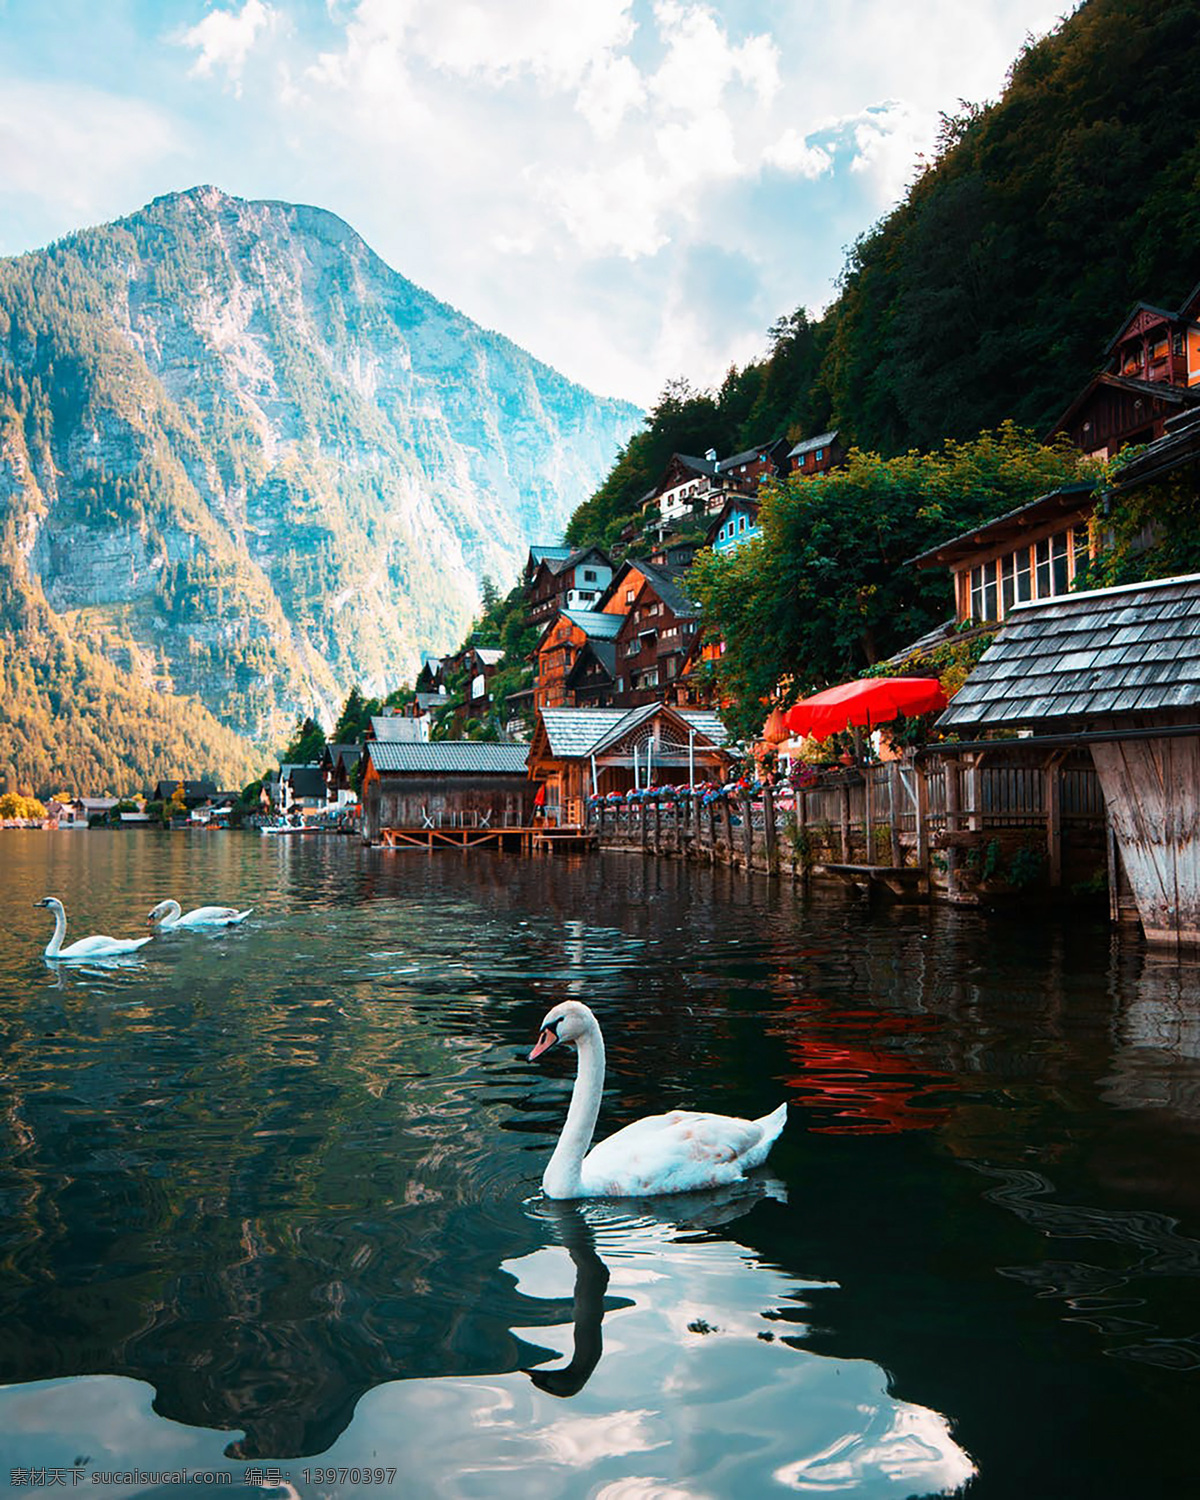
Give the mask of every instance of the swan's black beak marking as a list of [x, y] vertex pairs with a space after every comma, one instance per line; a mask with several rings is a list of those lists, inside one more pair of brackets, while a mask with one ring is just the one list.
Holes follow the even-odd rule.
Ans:
[[550, 1026], [543, 1027], [539, 1034], [537, 1042], [529, 1056], [529, 1060], [535, 1060], [553, 1047], [558, 1041], [557, 1029], [560, 1018], [554, 1021]]

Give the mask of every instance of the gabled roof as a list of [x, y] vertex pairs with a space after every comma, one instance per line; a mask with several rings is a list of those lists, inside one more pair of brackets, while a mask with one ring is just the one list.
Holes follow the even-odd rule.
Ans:
[[1077, 594], [1014, 608], [1005, 626], [938, 721], [938, 728], [979, 731], [995, 728], [1200, 709], [1200, 574]]
[[421, 743], [369, 742], [364, 751], [377, 771], [449, 774], [520, 775], [525, 773], [529, 745], [506, 742], [459, 741]]
[[299, 797], [324, 798], [326, 791], [324, 776], [319, 764], [290, 764], [281, 768], [281, 782], [290, 785], [293, 795]]
[[387, 715], [383, 716], [372, 716], [370, 721], [372, 733], [376, 742], [415, 742], [423, 739], [421, 727], [415, 718], [404, 715]]
[[951, 538], [908, 560], [908, 565], [922, 567], [940, 565], [951, 566], [956, 562], [976, 554], [985, 547], [999, 545], [1063, 514], [1076, 512], [1084, 508], [1095, 489], [1094, 481], [1086, 480], [1066, 485]]
[[790, 458], [800, 456], [817, 449], [830, 446], [838, 439], [839, 433], [838, 428], [810, 438], [801, 440], [792, 447], [787, 456]]
[[527, 570], [532, 571], [543, 562], [564, 561], [571, 556], [575, 549], [568, 545], [559, 545], [555, 546], [536, 544], [530, 546], [528, 555]]
[[620, 614], [578, 610], [563, 610], [562, 613], [582, 630], [589, 639], [608, 640], [615, 638], [619, 632], [624, 616]]
[[1147, 302], [1138, 301], [1131, 309], [1120, 326], [1118, 333], [1111, 339], [1104, 352], [1104, 357], [1108, 358], [1129, 334], [1130, 326], [1141, 314], [1149, 314], [1152, 318], [1175, 322], [1183, 320], [1182, 313], [1169, 311]]
[[556, 758], [571, 759], [597, 754], [633, 729], [661, 714], [682, 719], [685, 728], [696, 730], [697, 734], [717, 746], [723, 745], [729, 737], [719, 716], [710, 712], [687, 709], [674, 709], [657, 700], [631, 709], [611, 708], [544, 708], [539, 712], [551, 753]]
[[500, 648], [471, 648], [471, 654], [477, 657], [483, 666], [495, 666], [503, 659], [505, 652]]
[[347, 769], [351, 769], [357, 762], [361, 753], [360, 747], [356, 744], [344, 743], [327, 743], [321, 759], [322, 768], [328, 761], [329, 767], [336, 769], [340, 761], [344, 763]]
[[681, 582], [685, 574], [683, 570], [669, 570], [647, 562], [640, 562], [635, 565], [643, 574], [647, 582], [677, 618], [695, 618], [701, 615], [701, 607], [686, 594]]
[[[617, 648], [614, 640], [589, 639], [580, 650], [566, 677], [565, 682], [568, 687], [578, 684], [586, 674], [586, 667], [589, 660], [595, 660], [611, 680], [616, 680]], [[620, 620], [619, 615], [610, 618]]]
[[1152, 400], [1179, 407], [1195, 405], [1200, 401], [1200, 392], [1194, 388], [1173, 385], [1165, 381], [1150, 382], [1103, 372], [1093, 377], [1078, 396], [1071, 402], [1048, 432], [1048, 439], [1064, 429], [1102, 386], [1132, 395], [1136, 398]]

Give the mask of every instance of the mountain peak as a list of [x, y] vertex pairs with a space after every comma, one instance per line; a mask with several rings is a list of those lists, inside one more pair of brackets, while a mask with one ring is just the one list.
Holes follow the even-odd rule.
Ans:
[[[595, 489], [642, 415], [633, 405], [591, 396], [505, 339], [487, 332], [392, 271], [341, 218], [320, 208], [236, 198], [210, 184], [163, 196], [116, 224], [82, 232], [38, 255], [0, 263], [0, 326], [8, 314], [17, 409], [42, 414], [12, 433], [20, 450], [3, 483], [19, 514], [20, 554], [0, 555], [0, 579], [38, 599], [65, 630], [85, 622], [114, 665], [163, 690], [194, 696], [224, 723], [270, 746], [300, 711], [332, 714], [355, 682], [377, 693], [412, 678], [422, 650], [442, 653], [462, 638], [477, 608], [481, 580], [516, 581], [530, 542], [560, 537], [572, 510]], [[55, 264], [55, 276], [30, 275], [29, 261]]]

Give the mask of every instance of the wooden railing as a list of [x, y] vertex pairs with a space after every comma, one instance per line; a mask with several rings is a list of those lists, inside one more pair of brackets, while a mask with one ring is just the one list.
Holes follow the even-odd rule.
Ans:
[[967, 902], [1033, 885], [1062, 888], [1067, 881], [1094, 881], [1105, 866], [1104, 809], [1096, 774], [1088, 762], [1055, 760], [1006, 749], [1001, 758], [960, 760], [941, 756], [826, 773], [808, 787], [725, 788], [718, 794], [690, 794], [687, 789], [659, 789], [632, 799], [591, 799], [586, 820], [601, 847], [638, 847], [650, 852], [728, 864], [746, 870], [801, 879], [833, 878], [859, 885], [876, 885]]

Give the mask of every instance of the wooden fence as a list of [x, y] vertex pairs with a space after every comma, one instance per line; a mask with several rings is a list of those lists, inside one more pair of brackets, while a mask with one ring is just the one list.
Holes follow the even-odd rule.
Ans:
[[1090, 758], [1020, 752], [1019, 743], [995, 753], [958, 757], [928, 754], [916, 760], [827, 773], [811, 786], [737, 790], [710, 798], [662, 791], [631, 801], [595, 801], [588, 807], [588, 825], [602, 847], [622, 847], [733, 865], [745, 870], [806, 881], [828, 879], [903, 895], [969, 903], [1031, 889], [1103, 888], [1108, 870], [1103, 799]]

